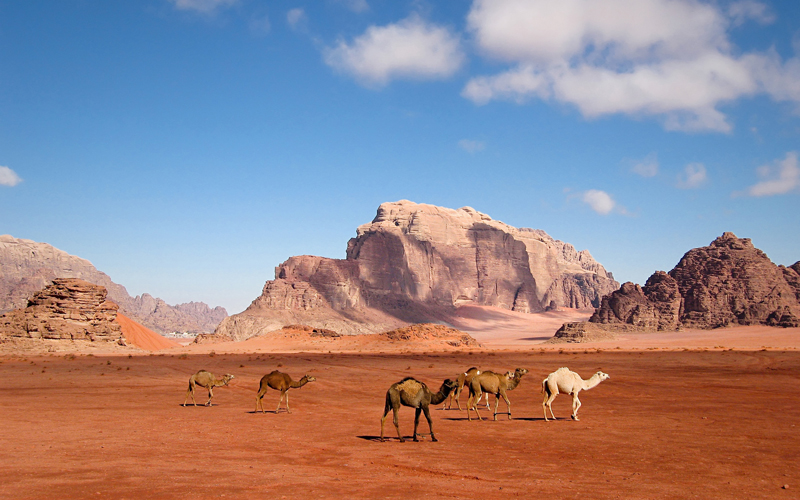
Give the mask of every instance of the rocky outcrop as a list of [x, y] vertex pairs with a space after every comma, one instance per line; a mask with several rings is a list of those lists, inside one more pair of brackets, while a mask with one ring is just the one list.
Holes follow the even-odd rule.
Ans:
[[569, 343], [579, 343], [612, 340], [618, 337], [616, 333], [625, 327], [621, 325], [616, 325], [613, 327], [604, 324], [585, 322], [572, 322], [563, 324], [551, 339], [544, 342], [548, 344]]
[[676, 267], [668, 273], [659, 270], [651, 276], [643, 287], [628, 282], [612, 293], [604, 297], [600, 306], [590, 318], [591, 323], [611, 325], [630, 325], [642, 330], [674, 330], [682, 327], [703, 328], [716, 328], [734, 324], [745, 325], [761, 324], [775, 326], [794, 327], [800, 325], [800, 285], [799, 262], [789, 267], [777, 266], [747, 238], [739, 238], [727, 231], [708, 246], [691, 250], [685, 254]]
[[105, 288], [79, 279], [55, 279], [52, 284], [34, 294], [25, 308], [15, 310], [0, 316], [0, 338], [5, 340], [19, 338], [87, 341], [95, 342], [115, 342], [125, 345], [121, 327], [116, 320], [118, 306], [110, 301], [106, 300], [107, 292]]
[[345, 260], [308, 256], [292, 257], [276, 268], [275, 279], [267, 282], [261, 294], [246, 311], [223, 321], [216, 331], [240, 340], [293, 323], [302, 323], [346, 333], [374, 333], [414, 323], [445, 321], [454, 314], [457, 306], [464, 304], [488, 305], [528, 313], [559, 307], [585, 308], [599, 305], [602, 296], [619, 287], [612, 277], [586, 250], [579, 252], [571, 245], [554, 239], [540, 230], [514, 228], [467, 207], [456, 210], [404, 201], [381, 204], [373, 221], [358, 228], [356, 237], [349, 241]]
[[0, 235], [0, 313], [26, 307], [29, 297], [49, 284], [56, 278], [79, 278], [107, 289], [109, 299], [117, 303], [124, 314], [145, 326], [160, 333], [176, 331], [201, 332], [212, 332], [223, 318], [227, 317], [227, 311], [221, 307], [211, 308], [203, 303], [193, 302], [171, 306], [162, 300], [146, 294], [132, 298], [123, 286], [113, 282], [108, 275], [99, 271], [87, 260], [71, 255], [48, 244], [14, 238], [8, 235]]
[[453, 328], [442, 325], [426, 323], [427, 324], [415, 324], [379, 334], [382, 337], [388, 340], [398, 342], [411, 342], [428, 341], [433, 340], [443, 342], [453, 347], [481, 347], [481, 344], [473, 337], [469, 334]]

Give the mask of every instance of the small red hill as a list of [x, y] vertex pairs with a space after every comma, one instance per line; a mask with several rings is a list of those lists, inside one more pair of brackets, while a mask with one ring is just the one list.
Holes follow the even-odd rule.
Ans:
[[129, 345], [133, 345], [142, 349], [153, 351], [168, 348], [181, 346], [177, 342], [170, 340], [132, 320], [123, 315], [118, 313], [115, 320], [120, 324], [125, 338]]

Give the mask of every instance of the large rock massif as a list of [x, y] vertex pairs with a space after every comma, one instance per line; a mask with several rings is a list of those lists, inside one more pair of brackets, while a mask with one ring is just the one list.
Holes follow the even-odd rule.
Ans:
[[51, 284], [33, 295], [25, 308], [17, 309], [0, 316], [0, 341], [19, 339], [38, 339], [119, 342], [125, 344], [121, 326], [116, 320], [118, 307], [115, 303], [106, 300], [107, 292], [105, 288], [79, 279], [67, 278], [56, 280]]
[[0, 313], [26, 307], [29, 298], [57, 278], [79, 278], [108, 289], [109, 299], [117, 303], [124, 314], [147, 327], [160, 333], [175, 331], [186, 331], [194, 333], [212, 332], [222, 319], [228, 316], [223, 307], [210, 308], [202, 302], [193, 302], [171, 306], [159, 298], [155, 298], [147, 294], [131, 297], [123, 286], [113, 282], [108, 275], [99, 271], [87, 260], [71, 255], [45, 243], [41, 243], [0, 234]]
[[380, 332], [413, 323], [447, 321], [461, 304], [487, 305], [529, 313], [556, 307], [586, 308], [599, 305], [601, 297], [619, 286], [612, 276], [586, 251], [577, 252], [572, 245], [556, 240], [539, 230], [514, 228], [467, 207], [456, 210], [405, 201], [381, 204], [373, 221], [358, 228], [356, 238], [350, 239], [345, 260], [308, 256], [292, 257], [276, 268], [275, 279], [267, 282], [262, 293], [243, 313], [225, 318], [216, 332], [240, 340], [298, 323], [331, 329], [346, 334]]
[[[693, 249], [686, 253], [676, 267], [668, 273], [658, 270], [647, 281], [644, 287], [628, 282], [604, 298], [587, 324], [583, 323], [565, 324], [554, 337], [574, 340], [586, 333], [590, 336], [600, 331], [634, 329], [642, 331], [674, 330], [685, 327], [706, 329], [735, 325], [764, 325], [790, 327], [800, 327], [800, 261], [789, 267], [775, 265], [764, 252], [754, 247], [749, 238], [737, 238], [733, 233], [727, 232], [706, 247]], [[592, 325], [603, 325], [599, 329]]]

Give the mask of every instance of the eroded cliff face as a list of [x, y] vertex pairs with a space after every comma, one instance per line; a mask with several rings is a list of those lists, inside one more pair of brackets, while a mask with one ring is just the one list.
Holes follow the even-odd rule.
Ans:
[[[514, 228], [467, 207], [456, 210], [404, 201], [382, 204], [372, 222], [358, 227], [356, 237], [348, 242], [346, 260], [308, 256], [292, 257], [276, 268], [276, 279], [267, 282], [262, 293], [242, 315], [276, 324], [292, 318], [292, 322], [334, 329], [343, 333], [366, 333], [418, 322], [447, 320], [461, 304], [489, 305], [528, 313], [555, 307], [585, 308], [599, 305], [602, 296], [617, 288], [618, 283], [587, 251], [577, 252], [572, 245], [555, 240], [540, 230]], [[218, 332], [244, 339], [253, 334], [231, 326], [236, 322], [247, 322], [251, 330], [263, 330], [253, 324], [255, 320], [230, 318], [221, 324]], [[327, 324], [316, 324], [321, 317], [329, 318]]]
[[595, 323], [629, 325], [645, 330], [673, 330], [680, 327], [713, 328], [735, 324], [744, 325], [759, 324], [790, 327], [800, 325], [800, 285], [799, 262], [789, 267], [775, 265], [764, 252], [754, 247], [749, 238], [739, 238], [727, 231], [708, 246], [691, 250], [685, 254], [676, 267], [668, 273], [659, 270], [651, 276], [643, 288], [630, 282], [602, 299], [602, 304], [588, 321]]
[[0, 313], [26, 307], [29, 298], [36, 292], [47, 286], [56, 278], [79, 278], [108, 289], [108, 298], [120, 306], [121, 312], [145, 326], [160, 333], [175, 331], [211, 332], [228, 313], [223, 307], [211, 308], [201, 302], [193, 302], [171, 306], [161, 299], [145, 294], [132, 298], [124, 287], [112, 281], [109, 276], [98, 270], [87, 260], [71, 255], [48, 244], [14, 238], [8, 235], [0, 235]]

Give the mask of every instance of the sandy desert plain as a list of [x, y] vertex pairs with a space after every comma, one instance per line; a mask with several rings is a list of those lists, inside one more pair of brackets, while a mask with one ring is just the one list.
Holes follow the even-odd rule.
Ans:
[[[458, 327], [482, 342], [482, 348], [443, 351], [420, 342], [373, 345], [355, 338], [326, 339], [257, 338], [237, 343], [178, 346], [153, 351], [107, 352], [86, 349], [78, 353], [0, 354], [0, 498], [113, 498], [117, 499], [218, 498], [399, 498], [577, 498], [581, 499], [800, 498], [800, 329], [737, 327], [707, 331], [625, 334], [616, 340], [578, 344], [542, 344], [562, 322], [587, 318], [590, 311], [567, 310], [533, 315], [476, 307], [466, 310]], [[438, 441], [399, 442], [388, 417], [386, 443], [378, 440], [386, 389], [406, 376], [414, 376], [436, 390], [445, 378], [453, 378], [471, 366], [502, 371], [523, 367], [530, 371], [510, 396], [514, 419], [467, 421], [467, 411], [437, 407], [431, 412]], [[565, 365], [587, 378], [600, 369], [612, 378], [582, 395], [581, 421], [570, 421], [571, 396], [561, 394], [552, 405], [559, 421], [543, 421], [541, 381], [549, 372]], [[297, 378], [308, 372], [318, 380], [289, 393], [292, 413], [273, 413], [279, 395], [271, 390], [265, 397], [266, 413], [254, 413], [259, 378], [276, 368]], [[200, 369], [236, 375], [229, 386], [215, 389], [213, 406], [182, 407], [190, 375]], [[412, 436], [414, 410], [402, 407], [399, 426], [406, 437]], [[207, 392], [199, 388], [197, 400], [204, 403]], [[420, 431], [429, 432], [423, 416]]]

